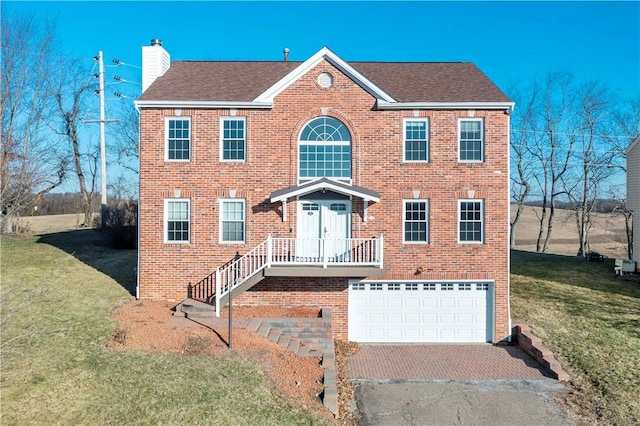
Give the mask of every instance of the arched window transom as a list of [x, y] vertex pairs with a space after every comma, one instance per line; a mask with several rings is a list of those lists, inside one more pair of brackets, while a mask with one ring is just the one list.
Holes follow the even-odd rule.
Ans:
[[344, 124], [335, 118], [323, 116], [311, 120], [302, 130], [299, 140], [299, 174], [300, 180], [309, 180], [321, 177], [351, 180], [351, 134]]

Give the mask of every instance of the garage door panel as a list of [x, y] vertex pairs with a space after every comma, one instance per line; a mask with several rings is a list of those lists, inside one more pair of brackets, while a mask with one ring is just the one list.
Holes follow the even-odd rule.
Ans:
[[384, 322], [385, 316], [383, 313], [374, 313], [366, 315], [366, 322], [375, 325], [380, 326], [385, 323]]
[[403, 315], [400, 313], [393, 314], [391, 314], [393, 313], [387, 314], [386, 319], [387, 324], [389, 324], [393, 327], [393, 324], [402, 324], [403, 322]]
[[413, 296], [416, 294], [412, 292], [413, 293], [406, 294], [404, 300], [404, 306], [409, 309], [414, 308], [419, 308], [420, 306], [420, 298]]
[[390, 283], [369, 282], [359, 284], [354, 291], [350, 285], [349, 296], [349, 340], [364, 342], [485, 342], [491, 340], [492, 328], [491, 317], [492, 284], [487, 282], [475, 283]]
[[414, 324], [419, 325], [420, 323], [420, 315], [411, 313], [409, 314], [405, 314], [404, 318], [405, 322], [405, 324], [409, 325], [413, 325]]
[[471, 308], [475, 307], [477, 303], [474, 297], [463, 297], [461, 296], [458, 300], [458, 306], [462, 308]]
[[424, 313], [426, 314], [421, 314], [422, 323], [426, 325], [431, 324], [437, 324], [438, 320], [438, 314], [436, 313]]
[[456, 314], [451, 314], [446, 313], [438, 315], [438, 319], [439, 323], [444, 325], [449, 324], [455, 324]]
[[423, 308], [436, 308], [438, 305], [438, 299], [432, 295], [434, 293], [429, 293], [427, 294], [421, 294], [421, 304]]
[[440, 300], [440, 306], [444, 308], [456, 307], [456, 300], [454, 297], [447, 295], [446, 297], [442, 297]]
[[409, 329], [405, 329], [404, 332], [404, 336], [402, 336], [406, 339], [413, 340], [418, 340], [421, 338], [421, 334], [420, 330]]
[[473, 314], [459, 314], [458, 317], [457, 322], [460, 324], [465, 324], [469, 325], [474, 323], [475, 321], [476, 316]]
[[386, 303], [387, 307], [391, 309], [398, 308], [402, 308], [403, 306], [403, 298], [399, 297], [391, 297], [387, 299]]

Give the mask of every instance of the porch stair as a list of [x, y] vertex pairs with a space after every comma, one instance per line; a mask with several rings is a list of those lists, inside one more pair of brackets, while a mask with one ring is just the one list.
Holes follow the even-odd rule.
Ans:
[[[331, 320], [331, 313], [329, 309], [322, 309], [320, 318], [267, 318], [233, 319], [233, 327], [245, 329], [271, 341], [301, 357], [320, 357], [324, 376], [324, 388], [322, 399], [325, 406], [336, 415], [338, 407], [334, 341], [333, 340]], [[177, 306], [174, 316], [187, 318], [199, 324], [212, 328], [228, 328], [228, 318], [215, 317], [215, 306], [193, 299], [186, 299]]]

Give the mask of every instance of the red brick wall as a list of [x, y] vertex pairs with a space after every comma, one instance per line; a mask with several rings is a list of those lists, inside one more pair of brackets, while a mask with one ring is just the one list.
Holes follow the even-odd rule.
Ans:
[[[363, 221], [361, 200], [353, 200], [352, 237], [368, 237], [384, 234], [386, 279], [490, 279], [496, 282], [495, 341], [508, 336], [508, 207], [509, 191], [508, 160], [508, 116], [502, 111], [419, 110], [416, 115], [430, 118], [430, 163], [403, 163], [403, 117], [414, 117], [414, 111], [376, 111], [374, 98], [328, 63], [324, 61], [277, 96], [272, 110], [237, 110], [237, 115], [247, 118], [247, 161], [240, 163], [220, 163], [219, 117], [232, 115], [230, 110], [181, 109], [181, 114], [192, 118], [192, 161], [181, 163], [164, 161], [164, 116], [176, 115], [173, 109], [145, 109], [141, 111], [140, 236], [140, 298], [180, 300], [185, 297], [187, 284], [199, 281], [238, 252], [242, 254], [266, 239], [269, 233], [276, 237], [294, 237], [297, 225], [295, 200], [290, 200], [287, 209], [287, 222], [282, 222], [282, 204], [271, 205], [268, 199], [271, 192], [297, 183], [297, 139], [300, 131], [310, 119], [326, 114], [342, 121], [352, 133], [352, 183], [381, 193], [381, 202], [369, 205], [368, 222]], [[246, 244], [219, 244], [219, 197], [229, 197], [229, 190], [236, 190], [236, 197], [246, 199], [247, 213]], [[430, 244], [402, 244], [402, 199], [412, 199], [417, 188], [420, 197], [430, 199]], [[178, 195], [191, 199], [191, 242], [187, 244], [167, 244], [163, 242], [163, 198]], [[457, 242], [458, 201], [461, 197], [485, 199], [485, 244], [461, 244]], [[485, 133], [485, 162], [471, 164], [458, 162], [458, 117], [483, 117]], [[247, 303], [282, 302], [307, 305], [315, 300], [316, 292], [283, 291], [259, 300], [267, 292], [255, 291], [241, 298]], [[322, 294], [320, 300], [339, 304], [338, 312], [333, 305], [334, 319], [346, 316], [346, 279], [324, 281], [324, 285], [336, 289]], [[334, 87], [325, 90], [316, 84], [316, 76], [326, 70], [334, 75]], [[317, 285], [317, 280], [292, 280], [292, 284], [308, 286]], [[415, 275], [417, 267], [423, 267], [423, 274]]]

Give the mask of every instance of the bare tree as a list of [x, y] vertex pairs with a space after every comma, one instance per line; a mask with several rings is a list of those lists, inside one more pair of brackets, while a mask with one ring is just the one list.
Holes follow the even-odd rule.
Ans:
[[534, 112], [534, 106], [537, 100], [538, 87], [534, 81], [527, 96], [519, 92], [517, 87], [512, 88], [511, 93], [511, 98], [515, 100], [516, 105], [521, 105], [514, 110], [512, 117], [512, 135], [510, 139], [511, 149], [511, 161], [516, 174], [512, 174], [511, 178], [512, 198], [517, 204], [517, 208], [513, 219], [510, 225], [510, 247], [515, 248], [516, 230], [527, 200], [531, 192], [531, 186], [533, 166], [532, 158], [528, 148], [530, 141], [537, 136], [532, 130], [532, 123]]
[[536, 251], [547, 252], [552, 236], [555, 213], [555, 204], [557, 197], [565, 193], [560, 184], [568, 170], [577, 136], [575, 125], [575, 106], [571, 74], [564, 72], [554, 72], [547, 75], [540, 91], [539, 102], [535, 102], [532, 107], [535, 111], [532, 123], [532, 132], [537, 135], [529, 146], [529, 152], [536, 160], [538, 164], [534, 178], [542, 199], [541, 212], [539, 216], [539, 229], [536, 246]]
[[[96, 178], [95, 162], [97, 158], [95, 151], [84, 146], [81, 142], [80, 127], [85, 114], [88, 102], [87, 95], [93, 93], [97, 86], [92, 78], [90, 70], [82, 66], [80, 62], [75, 62], [65, 68], [67, 72], [61, 73], [55, 96], [57, 110], [58, 132], [66, 137], [70, 144], [75, 173], [77, 177], [84, 204], [84, 221], [83, 226], [91, 226], [94, 211], [93, 207]], [[85, 177], [85, 171], [88, 167], [89, 175]]]
[[640, 95], [639, 97], [627, 99], [620, 103], [620, 108], [616, 111], [615, 116], [616, 123], [621, 132], [614, 142], [615, 147], [623, 152], [631, 141], [640, 135]]
[[119, 121], [116, 125], [114, 134], [118, 153], [118, 162], [122, 167], [131, 171], [138, 175], [139, 171], [139, 114], [127, 96], [123, 100], [123, 104], [120, 109], [120, 114]]
[[601, 184], [613, 173], [613, 169], [609, 167], [615, 154], [615, 150], [609, 143], [608, 135], [613, 131], [611, 124], [613, 116], [613, 97], [609, 90], [598, 82], [591, 82], [584, 85], [578, 92], [578, 108], [576, 112], [576, 118], [579, 122], [579, 137], [576, 146], [576, 163], [569, 184], [565, 186], [567, 194], [575, 207], [576, 226], [579, 240], [578, 255], [585, 256], [589, 250], [589, 234], [592, 224], [592, 214], [596, 209], [598, 198], [603, 189]]
[[50, 112], [53, 74], [56, 64], [55, 25], [50, 22], [39, 21], [34, 16], [4, 15], [2, 30], [2, 44], [0, 113], [2, 148], [0, 154], [0, 194], [2, 212], [0, 226], [0, 232], [5, 233], [14, 232], [19, 212], [37, 202], [42, 196], [61, 184], [65, 176], [66, 161], [43, 131], [44, 117]]

